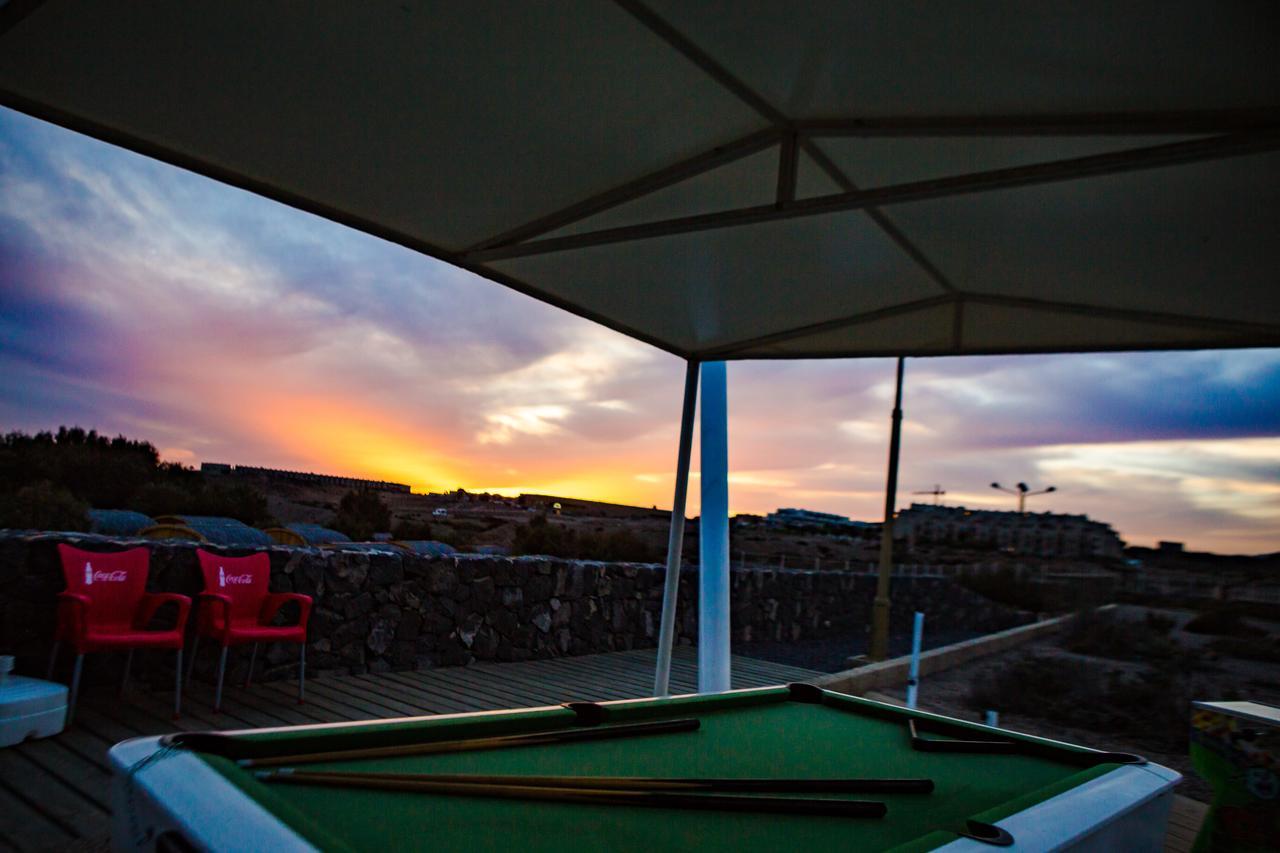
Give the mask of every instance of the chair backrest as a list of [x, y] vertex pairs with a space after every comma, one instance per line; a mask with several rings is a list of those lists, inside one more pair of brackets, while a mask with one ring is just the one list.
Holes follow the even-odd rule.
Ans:
[[205, 592], [225, 595], [231, 599], [231, 622], [256, 622], [269, 591], [270, 563], [267, 553], [258, 553], [245, 557], [227, 557], [196, 549], [205, 583]]
[[116, 629], [127, 629], [131, 627], [141, 599], [145, 593], [149, 564], [149, 549], [142, 547], [111, 553], [84, 551], [65, 544], [59, 544], [58, 549], [68, 592], [86, 595], [92, 602], [85, 612], [86, 629], [110, 632]]

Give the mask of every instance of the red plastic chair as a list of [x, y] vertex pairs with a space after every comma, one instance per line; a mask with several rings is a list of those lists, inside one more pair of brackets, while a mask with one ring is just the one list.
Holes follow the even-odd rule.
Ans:
[[[204, 578], [205, 590], [199, 597], [197, 630], [187, 677], [191, 674], [200, 637], [210, 637], [222, 645], [218, 670], [214, 709], [220, 710], [228, 648], [234, 645], [254, 644], [245, 686], [249, 687], [259, 644], [263, 642], [295, 642], [300, 645], [298, 702], [304, 702], [305, 662], [307, 622], [312, 605], [312, 597], [298, 593], [272, 593], [268, 591], [270, 571], [269, 558], [264, 552], [244, 557], [225, 557], [198, 549], [197, 553]], [[292, 625], [277, 626], [270, 624], [281, 608], [288, 602], [298, 602], [300, 609], [298, 621]]]
[[[112, 553], [87, 552], [61, 543], [58, 547], [67, 589], [58, 595], [57, 623], [47, 676], [52, 676], [62, 642], [70, 643], [77, 653], [68, 702], [67, 726], [73, 719], [84, 655], [91, 652], [129, 650], [121, 689], [122, 693], [127, 682], [133, 651], [138, 648], [167, 648], [176, 650], [175, 718], [181, 714], [181, 676], [185, 626], [191, 604], [190, 598], [176, 593], [146, 593], [145, 588], [148, 574], [149, 552], [145, 547]], [[157, 609], [167, 603], [175, 603], [178, 608], [176, 626], [167, 630], [146, 630]]]

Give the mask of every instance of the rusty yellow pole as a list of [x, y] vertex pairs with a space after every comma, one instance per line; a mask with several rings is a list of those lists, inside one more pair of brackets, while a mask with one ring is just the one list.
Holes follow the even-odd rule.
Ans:
[[897, 361], [895, 399], [892, 418], [884, 517], [879, 558], [879, 569], [876, 594], [872, 612], [872, 632], [869, 655], [872, 660], [885, 660], [888, 655], [889, 620], [890, 614], [890, 582], [893, 563], [893, 534], [902, 415], [902, 400], [904, 359], [900, 356]]

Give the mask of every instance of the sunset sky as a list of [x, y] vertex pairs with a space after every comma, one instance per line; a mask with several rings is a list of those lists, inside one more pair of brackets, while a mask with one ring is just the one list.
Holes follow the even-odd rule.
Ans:
[[[677, 358], [407, 249], [0, 108], [0, 429], [31, 431], [75, 424], [153, 441], [168, 460], [251, 464], [409, 482], [417, 490], [528, 491], [670, 507], [683, 367]], [[922, 359], [908, 360], [900, 504], [933, 498], [909, 494], [941, 484], [949, 504], [1011, 509], [1014, 499], [989, 489], [991, 480], [1058, 486], [1058, 493], [1031, 500], [1030, 508], [1082, 513], [1113, 524], [1131, 545], [1172, 538], [1199, 548], [1245, 554], [1280, 550], [1280, 349], [1218, 352]], [[886, 359], [733, 363], [729, 367], [731, 510], [750, 513], [797, 506], [875, 520], [882, 504], [893, 365]]]

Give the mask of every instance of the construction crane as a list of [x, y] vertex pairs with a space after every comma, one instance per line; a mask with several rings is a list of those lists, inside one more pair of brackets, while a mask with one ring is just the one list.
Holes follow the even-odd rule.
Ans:
[[934, 495], [934, 506], [938, 505], [938, 498], [946, 493], [939, 484], [935, 484], [933, 490], [923, 491], [918, 491], [912, 492], [912, 494], [921, 495]]

